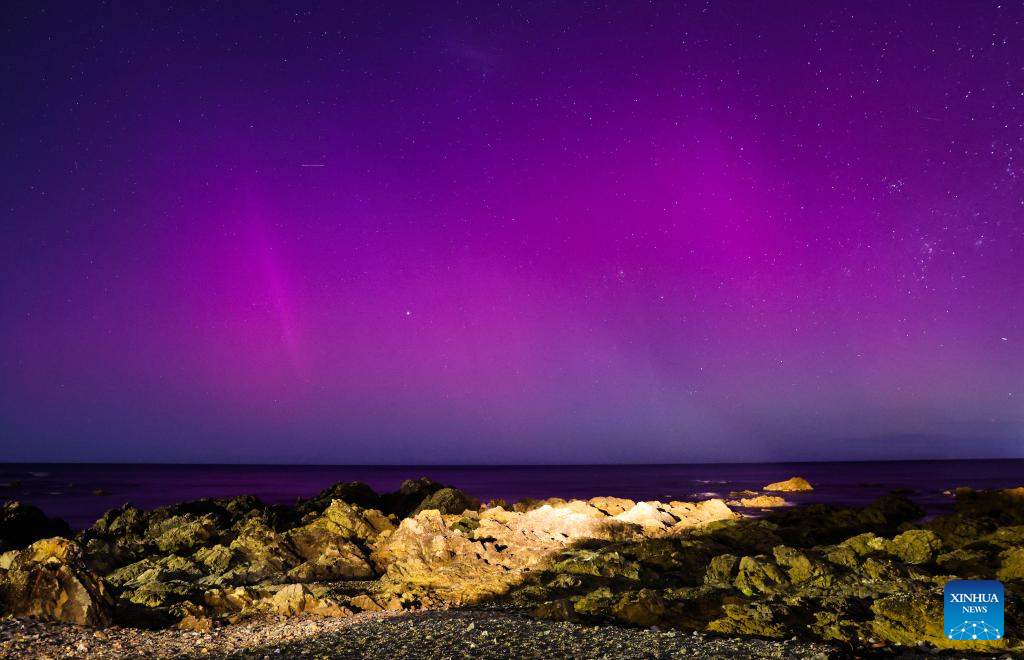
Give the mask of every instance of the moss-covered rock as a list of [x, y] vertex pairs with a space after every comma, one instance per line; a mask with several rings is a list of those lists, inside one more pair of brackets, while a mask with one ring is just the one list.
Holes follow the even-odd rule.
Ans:
[[1024, 580], [1024, 547], [1014, 547], [1003, 551], [999, 556], [999, 568], [997, 574], [997, 579], [1004, 581], [1015, 581]]
[[643, 589], [638, 591], [628, 591], [619, 595], [611, 609], [611, 614], [616, 621], [626, 624], [646, 627], [661, 623], [668, 609], [665, 600], [657, 591], [650, 589]]
[[739, 565], [739, 559], [736, 555], [728, 554], [724, 554], [712, 558], [709, 563], [704, 578], [704, 583], [710, 586], [724, 588], [731, 587], [736, 578]]
[[783, 617], [788, 613], [788, 609], [781, 605], [770, 605], [766, 603], [736, 602], [722, 605], [722, 616], [708, 623], [706, 629], [713, 632], [736, 635], [752, 635], [764, 637], [784, 637], [787, 633], [786, 625], [776, 617]]
[[885, 543], [884, 547], [887, 552], [898, 557], [904, 562], [912, 564], [924, 564], [932, 561], [942, 545], [941, 540], [933, 531], [924, 529], [914, 529], [902, 533]]
[[790, 584], [784, 572], [776, 563], [766, 556], [759, 555], [757, 556], [745, 556], [740, 560], [737, 577], [734, 582], [735, 587], [748, 596], [759, 594], [773, 594]]

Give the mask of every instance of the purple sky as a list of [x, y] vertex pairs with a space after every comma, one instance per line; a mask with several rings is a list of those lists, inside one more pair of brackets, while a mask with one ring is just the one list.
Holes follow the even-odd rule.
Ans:
[[0, 438], [5, 460], [56, 460], [390, 463], [662, 462], [1024, 456], [1024, 10], [1019, 3], [918, 2], [544, 3], [330, 3], [306, 10], [241, 3], [232, 6], [15, 2], [0, 8], [0, 219]]

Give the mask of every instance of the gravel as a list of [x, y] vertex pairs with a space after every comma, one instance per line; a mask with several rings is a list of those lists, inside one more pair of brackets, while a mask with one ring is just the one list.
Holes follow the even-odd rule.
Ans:
[[[514, 611], [448, 610], [444, 611], [366, 613], [346, 618], [291, 617], [252, 620], [202, 633], [173, 630], [148, 630], [109, 628], [101, 631], [64, 624], [42, 623], [25, 618], [0, 620], [0, 658], [86, 658], [123, 660], [129, 658], [356, 658], [396, 660], [403, 658], [467, 658], [478, 659], [541, 658], [794, 658], [822, 660], [844, 656], [837, 649], [821, 643], [719, 637], [706, 634], [584, 625], [536, 620]], [[933, 657], [909, 651], [887, 657]]]

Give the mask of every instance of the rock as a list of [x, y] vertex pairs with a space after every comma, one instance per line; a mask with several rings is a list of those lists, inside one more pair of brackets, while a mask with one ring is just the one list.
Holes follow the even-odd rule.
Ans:
[[765, 486], [763, 490], [767, 491], [782, 492], [807, 492], [813, 490], [813, 486], [805, 479], [799, 476], [795, 476], [784, 481], [772, 483]]
[[988, 553], [980, 549], [967, 549], [961, 548], [950, 552], [939, 555], [936, 559], [936, 563], [945, 573], [969, 579], [989, 579], [994, 578], [989, 567], [990, 559]]
[[770, 594], [780, 590], [789, 584], [787, 577], [777, 564], [764, 555], [757, 556], [745, 556], [740, 561], [737, 576], [734, 583], [737, 589], [748, 596], [759, 594]]
[[649, 530], [662, 531], [674, 526], [678, 520], [671, 514], [658, 506], [662, 503], [654, 502], [638, 502], [630, 509], [614, 516], [614, 519], [629, 523], [637, 524]]
[[722, 499], [710, 499], [694, 503], [690, 502], [671, 501], [666, 508], [679, 521], [668, 531], [668, 535], [676, 535], [684, 533], [695, 527], [718, 521], [732, 520], [738, 517]]
[[[929, 592], [911, 591], [902, 591], [874, 601], [870, 607], [875, 616], [870, 624], [872, 633], [877, 637], [893, 643], [911, 646], [924, 642], [941, 649], [946, 648], [963, 649], [963, 643], [948, 639], [943, 630], [943, 596], [940, 588]], [[976, 640], [972, 642], [971, 649], [975, 653], [1007, 648], [1004, 640], [992, 641]]]
[[421, 511], [429, 509], [437, 510], [443, 514], [460, 514], [468, 510], [477, 512], [480, 508], [480, 501], [454, 488], [445, 487], [434, 492], [423, 500], [410, 515], [415, 515]]
[[363, 548], [369, 547], [381, 532], [392, 532], [394, 527], [391, 521], [377, 510], [364, 510], [356, 505], [350, 505], [340, 500], [334, 500], [322, 515], [308, 524], [289, 531], [287, 537], [295, 551], [305, 562], [291, 569], [288, 574], [291, 579], [303, 582], [322, 580], [353, 579], [367, 579], [375, 575]]
[[382, 611], [383, 609], [377, 602], [365, 594], [360, 594], [350, 598], [348, 603], [361, 611], [372, 612]]
[[809, 587], [827, 588], [832, 585], [835, 575], [834, 570], [825, 562], [805, 552], [785, 546], [778, 546], [772, 551], [777, 564], [786, 571], [788, 581], [794, 585], [799, 585], [805, 590]]
[[556, 507], [548, 504], [521, 514], [499, 508], [486, 510], [479, 514], [479, 526], [468, 533], [459, 525], [460, 517], [444, 516], [433, 510], [426, 510], [402, 521], [398, 529], [375, 544], [372, 556], [374, 563], [385, 571], [388, 583], [430, 589], [455, 604], [467, 604], [504, 592], [512, 585], [521, 581], [524, 573], [542, 567], [569, 544], [586, 539], [610, 541], [634, 538], [639, 536], [640, 526], [604, 516], [599, 510], [584, 503]]
[[304, 561], [295, 553], [286, 537], [276, 532], [258, 519], [250, 519], [241, 526], [236, 537], [229, 546], [232, 556], [230, 568], [222, 576], [222, 585], [247, 585], [277, 579]]
[[358, 506], [364, 509], [382, 509], [381, 498], [371, 487], [364, 483], [356, 481], [348, 483], [337, 483], [308, 500], [300, 501], [295, 508], [302, 514], [307, 515], [311, 513], [319, 515], [336, 500], [340, 500], [348, 504]]
[[[772, 605], [760, 603], [727, 603], [722, 606], [722, 617], [707, 623], [707, 631], [733, 635], [752, 635], [777, 638], [786, 636], [786, 630], [783, 624], [776, 620], [776, 612]], [[779, 610], [778, 614], [785, 615], [788, 609], [783, 606], [776, 606]]]
[[736, 506], [748, 508], [771, 508], [785, 506], [787, 505], [786, 500], [778, 496], [762, 495], [760, 496], [743, 498], [727, 502], [731, 506]]
[[81, 547], [66, 538], [51, 538], [36, 541], [13, 557], [7, 570], [0, 575], [0, 599], [7, 613], [16, 616], [33, 616], [47, 620], [102, 627], [110, 624], [114, 601], [104, 582], [87, 568], [83, 560]]
[[588, 593], [576, 601], [573, 606], [576, 613], [589, 616], [600, 616], [609, 612], [612, 606], [616, 601], [616, 596], [609, 587], [603, 586]]
[[195, 516], [186, 514], [169, 517], [165, 520], [152, 524], [148, 532], [158, 550], [165, 553], [189, 553], [210, 543], [218, 535], [218, 520], [212, 515]]
[[596, 497], [588, 500], [588, 503], [599, 510], [606, 515], [611, 516], [615, 516], [625, 512], [633, 508], [636, 503], [632, 500], [615, 497]]
[[872, 533], [863, 533], [850, 538], [842, 542], [841, 546], [849, 548], [859, 557], [863, 557], [876, 552], [881, 552], [885, 550], [886, 546], [886, 541]]
[[352, 612], [342, 607], [332, 600], [317, 598], [306, 586], [299, 584], [291, 584], [282, 588], [268, 600], [260, 601], [255, 605], [259, 607], [267, 603], [272, 612], [288, 616], [299, 614], [314, 614], [322, 616], [350, 616]]
[[639, 563], [624, 558], [620, 553], [613, 551], [592, 551], [584, 549], [578, 549], [572, 551], [561, 558], [551, 566], [550, 571], [559, 575], [587, 575], [611, 578], [621, 578], [629, 580], [639, 580], [641, 568]]
[[443, 485], [426, 478], [422, 478], [414, 480], [406, 480], [400, 487], [399, 491], [381, 496], [380, 501], [382, 511], [396, 515], [399, 519], [407, 518], [426, 498], [445, 487]]
[[37, 507], [13, 501], [4, 503], [0, 509], [0, 553], [12, 550], [21, 550], [39, 539], [57, 537], [71, 538], [73, 534], [67, 523], [59, 518], [49, 518]]
[[739, 559], [736, 555], [728, 554], [724, 554], [712, 558], [708, 566], [704, 579], [705, 584], [716, 587], [726, 588], [732, 585], [736, 577], [739, 563]]
[[653, 626], [661, 622], [668, 608], [664, 599], [656, 591], [649, 589], [644, 589], [634, 592], [630, 591], [621, 594], [611, 609], [611, 613], [616, 620], [624, 624], [646, 627]]
[[1015, 547], [1006, 550], [1001, 553], [999, 557], [999, 568], [996, 576], [999, 581], [1011, 581], [1024, 580], [1024, 547]]
[[578, 618], [571, 599], [565, 598], [552, 601], [548, 601], [534, 608], [530, 611], [530, 615], [536, 618], [557, 621], [574, 621]]
[[212, 619], [208, 617], [189, 614], [183, 617], [174, 627], [177, 629], [193, 632], [199, 632], [204, 633], [212, 631], [214, 627], [214, 623]]
[[935, 533], [929, 530], [908, 530], [885, 543], [885, 550], [891, 554], [896, 556], [906, 563], [915, 564], [922, 564], [930, 562], [942, 546], [941, 541]]

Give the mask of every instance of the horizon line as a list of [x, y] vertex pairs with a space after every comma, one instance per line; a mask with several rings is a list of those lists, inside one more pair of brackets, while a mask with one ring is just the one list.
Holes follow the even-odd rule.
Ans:
[[391, 464], [373, 463], [284, 463], [269, 462], [249, 463], [200, 462], [139, 462], [117, 461], [12, 461], [0, 462], [0, 466], [39, 465], [67, 466], [74, 465], [169, 466], [189, 467], [194, 466], [232, 467], [311, 467], [334, 468], [555, 468], [578, 467], [653, 467], [686, 466], [751, 465], [804, 465], [838, 463], [928, 463], [1002, 461], [1024, 461], [1024, 457], [999, 457], [949, 458], [805, 460], [758, 461], [660, 462], [555, 463], [463, 463], [395, 463]]

